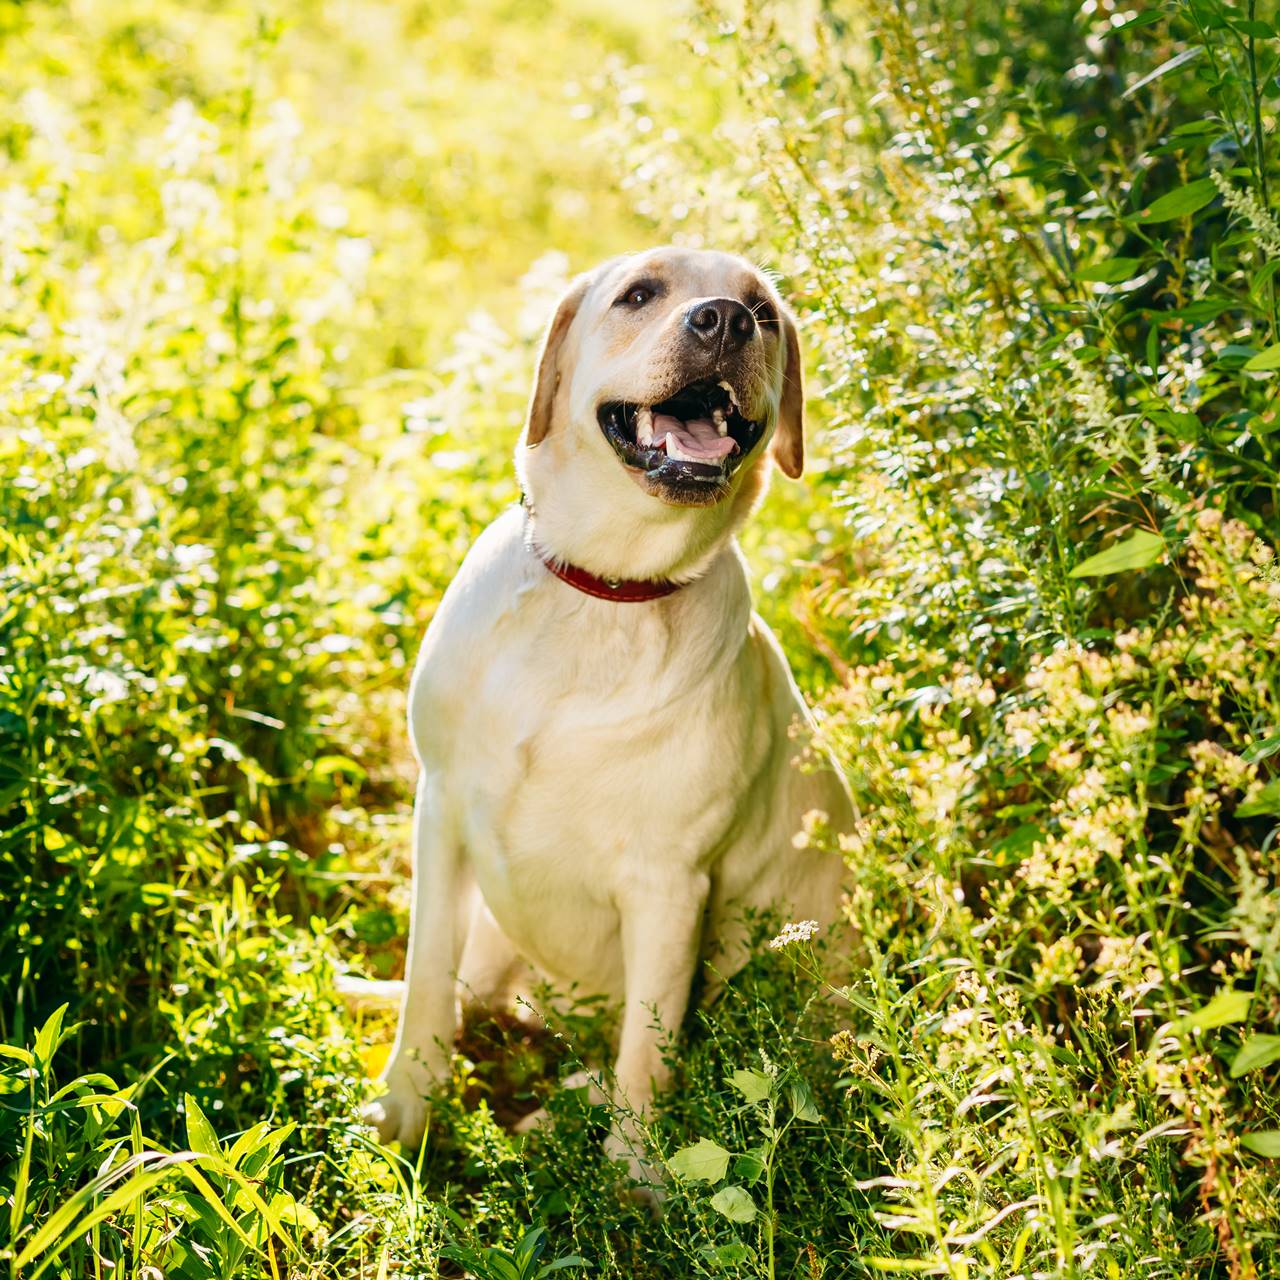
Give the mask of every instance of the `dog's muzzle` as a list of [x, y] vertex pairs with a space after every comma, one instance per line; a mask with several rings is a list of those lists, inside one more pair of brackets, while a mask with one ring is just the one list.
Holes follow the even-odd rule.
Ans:
[[665, 400], [649, 405], [621, 402], [605, 402], [598, 408], [598, 420], [604, 435], [625, 465], [643, 472], [653, 485], [678, 495], [687, 493], [692, 501], [702, 503], [714, 499], [762, 436], [765, 424], [742, 415], [734, 389], [727, 381], [706, 378], [690, 383]]

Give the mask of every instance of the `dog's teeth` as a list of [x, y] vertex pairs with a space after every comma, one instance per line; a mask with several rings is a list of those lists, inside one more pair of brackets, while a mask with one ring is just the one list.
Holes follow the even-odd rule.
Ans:
[[723, 437], [727, 434], [728, 426], [723, 409], [717, 408], [712, 411], [712, 420], [719, 436]]
[[738, 410], [739, 407], [733, 387], [727, 381], [721, 380], [717, 385], [728, 393], [731, 407]]
[[681, 451], [673, 436], [668, 435], [666, 439], [666, 447], [668, 456], [673, 459], [693, 462], [698, 460], [693, 456]]
[[636, 417], [636, 435], [638, 446], [649, 447], [653, 442], [653, 415], [650, 407], [644, 407], [638, 410]]

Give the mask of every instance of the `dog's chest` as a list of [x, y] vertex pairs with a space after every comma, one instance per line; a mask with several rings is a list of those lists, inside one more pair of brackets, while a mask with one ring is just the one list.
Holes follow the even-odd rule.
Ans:
[[565, 611], [562, 583], [522, 601], [465, 645], [444, 644], [428, 658], [415, 685], [413, 719], [424, 766], [440, 770], [469, 865], [496, 920], [517, 946], [552, 975], [608, 989], [622, 973], [616, 895], [638, 877], [659, 878], [707, 855], [732, 815], [739, 778], [724, 762], [746, 759], [733, 689], [733, 652], [722, 643], [708, 644], [699, 629], [683, 630], [652, 609], [613, 609], [611, 619]]

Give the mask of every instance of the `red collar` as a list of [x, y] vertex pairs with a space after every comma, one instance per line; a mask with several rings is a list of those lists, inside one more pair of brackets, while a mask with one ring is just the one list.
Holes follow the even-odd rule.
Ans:
[[583, 593], [604, 600], [627, 603], [652, 601], [672, 594], [685, 585], [667, 580], [650, 580], [608, 579], [597, 576], [582, 568], [555, 560], [534, 544], [533, 549], [550, 572], [558, 578]]

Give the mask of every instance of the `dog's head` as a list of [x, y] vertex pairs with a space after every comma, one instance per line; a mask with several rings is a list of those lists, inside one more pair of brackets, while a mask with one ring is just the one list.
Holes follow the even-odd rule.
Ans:
[[[768, 452], [788, 477], [801, 475], [804, 454], [802, 373], [795, 326], [768, 277], [741, 258], [724, 253], [668, 247], [612, 260], [575, 280], [558, 305], [545, 339], [517, 462], [527, 489], [534, 496], [541, 527], [551, 516], [547, 500], [576, 509], [581, 527], [597, 512], [611, 513], [641, 539], [660, 527], [670, 551], [698, 553], [750, 506], [762, 488], [759, 463]], [[633, 549], [624, 565], [613, 558], [611, 572], [634, 576], [665, 571], [688, 559], [685, 555], [646, 557]], [[582, 539], [559, 537], [556, 552], [586, 565], [600, 557], [566, 545]], [[689, 518], [677, 521], [674, 509], [687, 509]]]
[[795, 327], [769, 279], [742, 259], [718, 252], [663, 248], [611, 261], [575, 281], [560, 303], [546, 335], [523, 444], [533, 448], [554, 433], [581, 433], [604, 442], [633, 483], [658, 500], [672, 505], [705, 506], [723, 500], [731, 491], [731, 478], [773, 437], [773, 455], [786, 474], [796, 478], [803, 468], [802, 379]]

